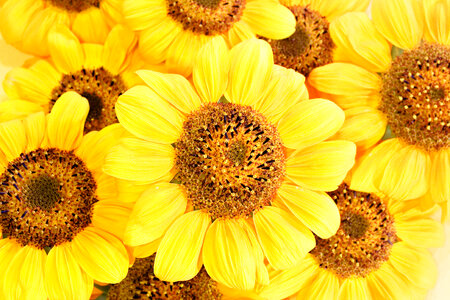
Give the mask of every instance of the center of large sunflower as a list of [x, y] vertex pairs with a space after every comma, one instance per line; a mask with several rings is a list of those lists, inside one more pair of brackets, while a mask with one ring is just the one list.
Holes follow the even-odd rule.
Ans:
[[51, 148], [49, 149], [40, 149], [22, 154], [17, 158], [9, 163], [5, 172], [0, 175], [0, 195], [1, 207], [0, 224], [3, 234], [18, 241], [22, 246], [31, 245], [41, 249], [54, 246], [71, 240], [82, 230], [90, 224], [93, 210], [93, 205], [97, 200], [95, 195], [96, 183], [91, 173], [85, 166], [82, 160], [71, 152]]
[[118, 97], [127, 90], [126, 86], [120, 75], [113, 75], [102, 67], [95, 69], [85, 69], [69, 74], [63, 74], [60, 81], [60, 85], [54, 88], [51, 95], [50, 106], [50, 110], [62, 94], [68, 91], [75, 91], [87, 99], [89, 103], [90, 108], [85, 125], [85, 133], [94, 130], [99, 130], [111, 124], [118, 122], [115, 111], [115, 104]]
[[293, 69], [306, 76], [315, 68], [332, 62], [332, 52], [335, 46], [332, 40], [328, 29], [329, 25], [328, 21], [316, 11], [304, 6], [293, 6], [288, 8], [293, 12], [296, 19], [296, 31], [288, 38], [281, 40], [267, 40], [271, 45], [273, 51], [275, 63], [285, 67]]
[[168, 15], [178, 22], [182, 24], [183, 28], [196, 34], [211, 35], [225, 34], [233, 25], [233, 24], [239, 21], [242, 15], [246, 0], [166, 0], [167, 6], [167, 11]]
[[184, 123], [184, 130], [180, 138], [175, 145], [176, 157], [176, 166], [179, 172], [178, 176], [181, 182], [185, 187], [188, 197], [192, 202], [195, 209], [202, 209], [207, 211], [215, 218], [250, 217], [255, 211], [271, 202], [284, 177], [285, 171], [285, 155], [283, 151], [282, 143], [276, 128], [271, 124], [259, 113], [246, 106], [228, 103], [214, 103], [205, 106], [190, 115]]
[[222, 295], [219, 290], [215, 281], [210, 278], [204, 268], [192, 279], [187, 281], [171, 282], [160, 281], [154, 274], [154, 264], [155, 254], [149, 257], [142, 259], [136, 259], [134, 265], [130, 268], [126, 278], [118, 284], [112, 285], [108, 293], [107, 299], [112, 300], [154, 299], [168, 299], [179, 300], [183, 299], [216, 300], [221, 299]]
[[445, 147], [450, 147], [450, 46], [424, 43], [414, 50], [405, 51], [393, 61], [391, 68], [383, 77], [381, 109], [386, 115], [390, 126], [394, 134], [407, 143], [418, 146], [427, 150], [439, 149]]
[[63, 9], [69, 12], [80, 12], [90, 8], [93, 7], [99, 8], [102, 0], [45, 0], [45, 1], [50, 3], [50, 5]]
[[388, 260], [392, 246], [397, 240], [393, 219], [383, 201], [375, 195], [351, 190], [344, 183], [336, 191], [329, 193], [336, 203], [341, 216], [341, 223], [340, 227], [335, 235], [328, 239], [321, 239], [316, 236], [317, 246], [311, 253], [322, 268], [330, 270], [343, 279], [354, 276], [363, 277], [380, 267], [382, 263]]

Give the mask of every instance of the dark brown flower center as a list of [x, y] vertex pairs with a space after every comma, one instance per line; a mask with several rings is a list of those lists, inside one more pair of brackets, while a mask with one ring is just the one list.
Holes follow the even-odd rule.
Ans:
[[407, 143], [429, 150], [438, 149], [450, 146], [450, 46], [424, 43], [415, 49], [405, 51], [394, 60], [390, 69], [383, 77], [383, 83], [381, 91], [382, 99], [380, 108], [386, 115], [390, 126], [394, 134]]
[[168, 15], [178, 22], [182, 24], [184, 30], [188, 30], [196, 34], [201, 34], [211, 36], [226, 33], [233, 25], [235, 23], [239, 21], [242, 15], [246, 0], [166, 0], [167, 6], [167, 11]]
[[393, 218], [389, 213], [386, 206], [382, 200], [375, 195], [351, 190], [344, 183], [336, 191], [328, 193], [335, 200], [341, 216], [341, 223], [340, 227], [335, 235], [328, 239], [321, 239], [316, 237], [317, 246], [311, 253], [322, 268], [330, 270], [343, 279], [354, 276], [363, 277], [380, 267], [384, 262], [388, 260], [392, 246], [397, 240]]
[[282, 40], [275, 40], [265, 39], [271, 44], [274, 55], [274, 59], [275, 63], [285, 67], [293, 69], [306, 76], [315, 68], [332, 62], [332, 53], [335, 46], [329, 33], [329, 24], [325, 17], [321, 16], [317, 11], [312, 10], [306, 6], [293, 6], [288, 8], [293, 12], [296, 19], [296, 32], [287, 38]]
[[41, 249], [54, 246], [71, 240], [82, 230], [90, 224], [93, 210], [93, 205], [96, 201], [96, 183], [91, 173], [80, 158], [71, 152], [51, 148], [49, 149], [40, 149], [22, 154], [17, 158], [9, 163], [5, 172], [0, 175], [0, 195], [1, 207], [0, 224], [4, 235], [16, 239], [22, 246], [31, 245]]
[[69, 12], [76, 12], [78, 13], [93, 7], [99, 8], [102, 0], [44, 0], [44, 2], [48, 2], [51, 5], [65, 10]]
[[113, 75], [102, 67], [93, 70], [85, 69], [69, 74], [63, 74], [59, 85], [52, 92], [50, 103], [50, 110], [62, 94], [68, 91], [75, 91], [87, 99], [89, 103], [90, 108], [85, 125], [85, 133], [94, 130], [100, 130], [107, 126], [118, 122], [115, 111], [115, 104], [118, 97], [127, 90], [126, 86], [120, 75]]
[[285, 156], [281, 140], [275, 127], [271, 124], [260, 114], [249, 107], [228, 103], [217, 103], [206, 105], [189, 116], [184, 124], [184, 130], [182, 135], [175, 145], [176, 155], [176, 166], [179, 172], [178, 176], [181, 183], [185, 186], [188, 197], [192, 202], [195, 209], [203, 209], [207, 211], [215, 218], [250, 217], [254, 211], [270, 203], [284, 178], [285, 170]]
[[112, 284], [107, 296], [107, 300], [123, 300], [146, 299], [167, 299], [180, 300], [184, 299], [213, 300], [217, 300], [222, 298], [216, 282], [210, 278], [204, 268], [192, 279], [188, 281], [172, 282], [161, 281], [155, 277], [153, 269], [155, 255], [142, 259], [136, 259], [134, 265], [130, 268], [127, 276], [123, 281], [118, 284]]

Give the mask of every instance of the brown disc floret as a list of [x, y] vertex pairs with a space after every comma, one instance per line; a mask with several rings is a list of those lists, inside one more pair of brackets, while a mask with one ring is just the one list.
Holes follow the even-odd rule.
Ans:
[[197, 111], [193, 112], [185, 121], [181, 138], [175, 143], [176, 159], [176, 166], [179, 172], [178, 177], [185, 188], [188, 197], [192, 202], [195, 209], [202, 209], [211, 214], [214, 218], [251, 217], [254, 211], [271, 203], [285, 175], [285, 156], [281, 140], [275, 127], [267, 121], [265, 117], [248, 106], [226, 103], [215, 103], [206, 105]]
[[154, 264], [155, 254], [149, 257], [142, 259], [136, 259], [135, 263], [129, 270], [127, 277], [120, 283], [112, 285], [107, 296], [107, 300], [123, 300], [146, 299], [169, 299], [178, 300], [187, 299], [210, 300], [218, 300], [223, 297], [218, 289], [217, 283], [210, 278], [204, 268], [192, 279], [187, 281], [169, 282], [159, 280], [154, 274]]
[[332, 272], [343, 279], [350, 277], [363, 277], [379, 268], [389, 257], [392, 246], [397, 240], [393, 217], [390, 214], [385, 203], [380, 198], [373, 194], [354, 191], [349, 189], [347, 185], [343, 184], [336, 191], [328, 193], [336, 203], [340, 213], [341, 219], [341, 223], [340, 227], [335, 235], [328, 239], [323, 239], [316, 237], [317, 247], [310, 252], [315, 258], [319, 266]]
[[90, 108], [85, 125], [85, 133], [94, 130], [99, 130], [111, 124], [118, 122], [115, 111], [115, 104], [118, 97], [127, 90], [126, 86], [120, 75], [113, 75], [102, 67], [95, 69], [86, 69], [84, 68], [79, 71], [69, 74], [63, 74], [59, 86], [55, 87], [52, 92], [51, 97], [49, 111], [62, 94], [68, 91], [74, 91], [87, 99], [89, 103]]
[[30, 245], [42, 249], [70, 241], [81, 231], [91, 223], [94, 202], [97, 202], [96, 195], [96, 183], [91, 173], [86, 167], [83, 161], [71, 152], [61, 150], [53, 148], [45, 149], [41, 148], [24, 154], [9, 163], [4, 173], [0, 175], [0, 195], [1, 207], [0, 224], [4, 235], [15, 240], [23, 246]]
[[166, 0], [168, 15], [174, 20], [182, 25], [184, 30], [188, 30], [196, 34], [201, 34], [211, 36], [226, 33], [233, 25], [241, 19], [246, 0]]
[[420, 147], [427, 150], [436, 150], [450, 146], [450, 46], [424, 43], [415, 49], [405, 51], [394, 60], [390, 69], [383, 77], [383, 82], [381, 91], [382, 101], [379, 109], [386, 114], [389, 125], [395, 135], [406, 143]]
[[44, 0], [44, 2], [46, 2], [55, 7], [65, 10], [69, 12], [74, 12], [78, 13], [88, 9], [92, 7], [99, 8], [102, 0]]
[[306, 76], [315, 68], [332, 62], [334, 45], [329, 32], [329, 24], [326, 18], [320, 15], [317, 11], [313, 10], [306, 6], [294, 6], [288, 7], [293, 13], [296, 19], [296, 30], [290, 37], [280, 40], [265, 39], [270, 43], [273, 51], [275, 63], [284, 67], [293, 69], [298, 72]]

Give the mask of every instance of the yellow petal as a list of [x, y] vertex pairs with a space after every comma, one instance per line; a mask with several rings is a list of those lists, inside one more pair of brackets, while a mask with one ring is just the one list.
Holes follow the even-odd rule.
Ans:
[[150, 256], [154, 254], [157, 250], [161, 242], [162, 238], [160, 238], [150, 243], [144, 245], [133, 247], [133, 256], [137, 258], [145, 258]]
[[93, 226], [99, 228], [116, 236], [121, 240], [123, 240], [126, 227], [129, 216], [130, 217], [133, 205], [130, 203], [125, 203], [114, 200], [104, 200], [98, 202], [94, 204], [94, 211], [92, 221]]
[[283, 116], [279, 122], [278, 128], [284, 145], [289, 148], [298, 149], [319, 143], [335, 134], [340, 128], [344, 122], [345, 114], [338, 106], [330, 101], [323, 99], [312, 99], [308, 101], [303, 101], [290, 108], [288, 112]]
[[342, 283], [340, 287], [339, 293], [338, 300], [354, 300], [371, 299], [371, 295], [367, 284], [367, 280], [363, 277], [356, 277], [352, 278], [346, 278]]
[[378, 32], [366, 13], [360, 12], [348, 13], [334, 20], [330, 25], [330, 33], [336, 46], [334, 54], [334, 60], [337, 61], [353, 63], [366, 69], [372, 72], [384, 72], [390, 67], [391, 59], [391, 51], [390, 46], [383, 36]]
[[132, 50], [136, 43], [136, 38], [134, 32], [122, 25], [116, 25], [111, 31], [107, 37], [104, 45], [103, 52], [103, 66], [108, 70], [114, 74], [117, 74], [123, 70], [126, 65], [124, 64], [130, 51]]
[[303, 149], [293, 154], [286, 162], [286, 172], [288, 177], [299, 186], [314, 190], [325, 191], [331, 191], [336, 189], [341, 183], [355, 162], [356, 147], [354, 143], [346, 141], [327, 141]]
[[450, 25], [448, 22], [448, 13], [450, 10], [450, 0], [423, 0], [423, 7], [426, 27], [425, 32], [425, 37], [431, 42], [435, 42], [446, 45], [450, 45]]
[[201, 98], [203, 103], [213, 102], [217, 102], [224, 93], [228, 83], [228, 74], [230, 66], [230, 62], [229, 51], [225, 42], [221, 36], [217, 36], [204, 46], [202, 48], [197, 56], [193, 69], [193, 81], [197, 91]]
[[27, 141], [27, 145], [25, 151], [29, 152], [35, 150], [40, 147], [44, 139], [46, 132], [46, 127], [47, 125], [46, 118], [43, 112], [39, 112], [31, 115], [27, 118], [23, 122], [25, 129]]
[[310, 191], [291, 184], [283, 183], [278, 191], [278, 195], [291, 212], [304, 224], [323, 240], [329, 238], [337, 232], [340, 224], [340, 217], [338, 208], [332, 199], [326, 193]]
[[196, 210], [188, 213], [178, 218], [166, 232], [157, 251], [154, 268], [155, 275], [160, 279], [166, 281], [184, 281], [192, 279], [199, 271], [203, 264], [201, 256], [201, 251], [207, 230], [211, 224], [211, 217], [206, 213]]
[[257, 268], [252, 245], [246, 233], [242, 227], [243, 220], [227, 219], [216, 219], [208, 230], [205, 238], [203, 250], [203, 257], [204, 265], [211, 278], [230, 287], [245, 290], [249, 290], [255, 288], [256, 278], [256, 268]]
[[132, 138], [127, 138], [122, 140], [120, 144], [112, 148], [105, 159], [105, 163], [102, 170], [109, 175], [122, 179], [136, 181], [140, 181], [149, 183], [154, 182], [169, 173], [174, 164], [174, 151], [171, 145], [158, 144]]
[[231, 47], [241, 42], [255, 37], [255, 35], [252, 29], [244, 20], [241, 20], [235, 23], [234, 23], [232, 28], [230, 28], [226, 34], [228, 45]]
[[49, 146], [64, 150], [71, 150], [79, 146], [82, 140], [85, 120], [89, 110], [89, 105], [87, 100], [75, 92], [65, 92], [58, 100], [53, 107], [48, 119], [47, 132]]
[[402, 49], [411, 49], [418, 45], [422, 37], [424, 24], [423, 25], [421, 2], [414, 0], [373, 0], [372, 5], [372, 15], [373, 21], [378, 31], [388, 40], [394, 45]]
[[123, 0], [123, 12], [126, 23], [130, 28], [136, 31], [151, 27], [156, 30], [157, 26], [151, 25], [158, 25], [163, 18], [166, 17], [166, 3], [162, 0]]
[[398, 151], [391, 156], [383, 171], [380, 171], [378, 176], [375, 179], [375, 186], [383, 193], [395, 199], [402, 200], [406, 200], [418, 198], [426, 193], [429, 187], [428, 184], [429, 173], [431, 168], [431, 161], [429, 155], [424, 151], [413, 146], [403, 145]]
[[103, 45], [97, 44], [85, 43], [81, 44], [84, 53], [85, 59], [83, 67], [87, 69], [94, 69], [102, 67], [103, 63], [103, 61], [102, 57], [104, 48]]
[[110, 29], [108, 25], [105, 17], [103, 12], [99, 9], [90, 9], [77, 13], [72, 24], [72, 30], [74, 34], [80, 38], [80, 40], [86, 43], [104, 43]]
[[295, 266], [308, 252], [314, 248], [315, 244], [315, 239], [310, 230], [300, 223], [291, 215], [277, 207], [267, 206], [255, 213], [253, 219], [258, 237], [262, 248], [270, 264], [276, 269], [286, 269]]
[[381, 86], [381, 78], [374, 73], [372, 73], [361, 67], [352, 64], [344, 63], [332, 63], [314, 69], [308, 77], [308, 83], [318, 90], [330, 94], [340, 96], [340, 101], [335, 102], [343, 108], [349, 108], [362, 105], [367, 105], [368, 103], [374, 95], [378, 94]]
[[259, 295], [267, 299], [283, 299], [292, 295], [303, 287], [305, 283], [316, 275], [317, 264], [312, 256], [308, 254], [299, 264], [289, 269], [277, 271], [277, 270], [272, 271], [270, 275], [270, 283], [261, 289]]
[[43, 249], [39, 250], [31, 246], [26, 246], [21, 248], [16, 253], [14, 257], [10, 262], [8, 267], [5, 271], [5, 277], [3, 285], [3, 290], [7, 299], [30, 299], [43, 300], [47, 298], [44, 286], [44, 268], [47, 255]]
[[4, 122], [16, 119], [21, 119], [25, 118], [30, 115], [44, 110], [40, 105], [28, 101], [20, 100], [8, 100], [6, 101], [0, 102], [0, 122]]
[[181, 186], [177, 184], [167, 183], [161, 183], [153, 185], [143, 193], [134, 206], [130, 216], [125, 233], [124, 241], [127, 245], [134, 246], [143, 245], [153, 241], [161, 237], [175, 220], [185, 212], [187, 204], [186, 197]]
[[234, 103], [253, 106], [256, 105], [262, 95], [262, 92], [269, 82], [273, 66], [273, 55], [269, 44], [264, 41], [256, 39], [250, 39], [239, 44], [232, 49], [230, 54], [231, 60], [231, 64], [229, 82], [227, 92], [229, 100]]
[[77, 262], [88, 275], [97, 281], [105, 283], [117, 283], [124, 279], [127, 273], [129, 260], [127, 251], [121, 241], [112, 235], [100, 229], [92, 227], [87, 227], [74, 238], [70, 245], [70, 251]]
[[84, 272], [80, 267], [73, 256], [67, 243], [53, 247], [50, 251], [45, 266], [45, 286], [49, 299], [71, 299], [75, 300], [80, 298], [85, 299], [89, 298], [93, 289], [93, 279]]
[[346, 0], [345, 2], [340, 0], [307, 0], [303, 5], [310, 4], [313, 9], [318, 11], [321, 15], [325, 16], [329, 21], [348, 12], [357, 11], [366, 11], [367, 8], [371, 0]]
[[210, 37], [202, 35], [193, 34], [189, 31], [182, 30], [174, 39], [167, 50], [167, 54], [166, 65], [170, 73], [177, 73], [187, 77], [191, 75], [194, 61], [197, 55], [204, 44], [206, 44]]
[[301, 289], [297, 295], [297, 300], [304, 299], [313, 299], [322, 300], [337, 299], [339, 291], [339, 278], [333, 273], [327, 270], [322, 269], [318, 267], [318, 272], [317, 277], [306, 284], [303, 289]]
[[411, 293], [410, 291], [411, 287], [407, 285], [403, 279], [397, 275], [392, 266], [388, 263], [384, 263], [377, 271], [371, 273], [366, 277], [368, 286], [370, 291], [372, 295], [372, 299], [411, 299]]
[[257, 34], [272, 39], [283, 39], [292, 35], [295, 31], [295, 27], [296, 23], [295, 18], [291, 11], [277, 2], [279, 1], [267, 0], [262, 0], [258, 1], [250, 1], [245, 4], [245, 6], [242, 18], [253, 30]]
[[[18, 285], [18, 281], [15, 274], [15, 278], [5, 278], [5, 272], [10, 264], [14, 259], [14, 258], [19, 252], [22, 247], [17, 243], [9, 238], [5, 238], [0, 240], [0, 267], [4, 271], [0, 273], [0, 296], [5, 298], [5, 287], [8, 293], [15, 292], [15, 295], [20, 296], [23, 289], [18, 286], [16, 290], [12, 288], [14, 287], [8, 284], [4, 285], [8, 280], [13, 281], [14, 286]], [[21, 259], [16, 262], [20, 263]], [[13, 272], [17, 270], [12, 269]]]
[[183, 118], [172, 106], [152, 90], [146, 86], [137, 86], [130, 89], [118, 98], [116, 105], [116, 114], [122, 126], [135, 135], [141, 138], [158, 143], [170, 144], [174, 142], [178, 139], [182, 129]]
[[305, 100], [309, 99], [307, 89], [305, 85], [305, 77], [292, 69], [288, 69], [274, 64], [271, 77], [267, 87], [265, 87], [263, 95], [260, 101], [255, 104], [255, 109], [262, 113], [265, 116], [275, 125], [283, 115], [299, 102]]
[[386, 131], [387, 121], [383, 113], [377, 109], [367, 106], [358, 106], [360, 107], [355, 107], [345, 110], [345, 120], [343, 125], [333, 138], [334, 139], [340, 139], [352, 141], [357, 145], [358, 149], [364, 150], [368, 149], [377, 143], [382, 138]]
[[156, 94], [167, 102], [174, 106], [183, 113], [187, 114], [199, 108], [202, 102], [189, 81], [183, 76], [176, 74], [167, 74], [146, 70], [140, 70], [136, 72], [139, 76], [150, 88]]
[[23, 122], [19, 120], [14, 120], [8, 122], [0, 123], [0, 137], [1, 135], [0, 144], [0, 153], [4, 154], [7, 161], [11, 161], [18, 157], [22, 153], [23, 153], [27, 146], [27, 142], [25, 128]]
[[436, 264], [432, 256], [429, 251], [425, 249], [421, 249], [409, 246], [407, 243], [399, 242], [393, 245], [389, 259], [389, 261], [395, 269], [408, 279], [409, 283], [419, 288], [426, 289], [432, 289], [437, 280], [438, 272]]
[[434, 202], [438, 203], [445, 202], [450, 200], [450, 150], [446, 147], [435, 153], [432, 159], [433, 160], [430, 175], [430, 185], [431, 196]]
[[77, 71], [81, 69], [84, 61], [84, 53], [80, 43], [76, 36], [65, 26], [57, 26], [52, 28], [49, 34], [48, 40], [49, 46], [49, 50], [53, 61], [60, 72], [65, 73], [69, 73]]
[[395, 221], [396, 233], [400, 239], [416, 247], [431, 248], [440, 247], [444, 245], [445, 237], [443, 226], [436, 221], [429, 218], [423, 217], [418, 209], [415, 208], [405, 213], [397, 213], [395, 216]]

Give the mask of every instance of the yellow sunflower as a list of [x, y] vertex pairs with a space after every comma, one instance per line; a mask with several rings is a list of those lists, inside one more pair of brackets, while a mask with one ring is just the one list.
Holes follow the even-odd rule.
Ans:
[[92, 43], [103, 43], [106, 39], [110, 30], [113, 26], [121, 21], [120, 5], [122, 4], [122, 0], [6, 0], [0, 8], [0, 31], [6, 42], [24, 52], [39, 56], [47, 56], [50, 54], [47, 42], [48, 33], [54, 27], [60, 24], [69, 27], [83, 42]]
[[41, 111], [48, 113], [62, 94], [68, 91], [74, 91], [86, 98], [89, 102], [90, 108], [85, 127], [85, 132], [102, 129], [106, 126], [117, 122], [114, 107], [117, 98], [129, 88], [137, 83], [141, 82], [134, 72], [137, 68], [142, 67], [142, 62], [137, 55], [135, 50], [136, 40], [133, 32], [118, 24], [109, 34], [104, 45], [80, 42], [67, 27], [61, 26], [52, 29], [49, 35], [49, 45], [51, 56], [47, 59], [34, 59], [28, 66], [12, 69], [6, 76], [3, 86], [6, 93], [10, 100], [0, 103], [0, 121], [4, 121], [23, 117], [35, 112]]
[[[333, 235], [339, 226], [339, 215], [335, 204], [323, 191], [335, 190], [354, 163], [356, 147], [351, 141], [325, 141], [339, 129], [344, 120], [343, 112], [331, 101], [320, 99], [309, 99], [302, 74], [273, 65], [271, 46], [262, 40], [252, 39], [240, 43], [229, 52], [223, 38], [217, 37], [202, 49], [193, 68], [193, 85], [181, 75], [142, 71], [137, 72], [148, 86], [135, 86], [119, 97], [116, 107], [118, 119], [125, 128], [138, 138], [126, 138], [107, 155], [104, 171], [108, 174], [122, 179], [154, 184], [138, 199], [131, 214], [125, 235], [126, 245], [144, 247], [148, 255], [156, 250], [155, 273], [159, 279], [171, 282], [189, 280], [197, 274], [203, 264], [212, 279], [235, 288], [252, 289], [256, 283], [268, 283], [268, 274], [263, 262], [266, 257], [275, 268], [284, 269], [297, 263], [316, 245], [312, 232], [324, 238]], [[286, 198], [287, 208], [274, 206], [272, 202], [278, 194]], [[173, 179], [160, 179], [172, 172], [177, 173]]]
[[93, 280], [112, 283], [120, 282], [126, 275], [129, 263], [129, 256], [122, 242], [126, 219], [132, 209], [129, 205], [121, 203], [117, 198], [117, 180], [101, 172], [106, 152], [125, 132], [118, 123], [99, 131], [93, 131], [83, 137], [83, 127], [89, 108], [87, 100], [72, 91], [61, 96], [49, 115], [39, 112], [24, 119], [0, 123], [0, 182], [0, 200], [1, 206], [0, 225], [3, 237], [0, 241], [0, 263], [2, 270], [0, 277], [0, 295], [2, 299], [88, 299], [93, 289]]
[[361, 149], [366, 150], [378, 142], [386, 132], [387, 139], [372, 149], [363, 162], [361, 170], [369, 175], [363, 182], [355, 182], [353, 188], [367, 191], [378, 190], [396, 199], [405, 200], [423, 197], [422, 204], [427, 207], [439, 202], [444, 208], [450, 197], [450, 27], [448, 25], [450, 1], [375, 0], [372, 4], [373, 22], [363, 13], [349, 13], [337, 19], [330, 31], [337, 46], [342, 62], [329, 64], [315, 69], [308, 78], [310, 84], [332, 99], [345, 110], [347, 118], [342, 128], [335, 137], [354, 141]]
[[348, 300], [405, 299], [423, 299], [426, 294], [435, 284], [437, 277], [437, 267], [428, 248], [442, 246], [444, 241], [444, 232], [441, 225], [429, 217], [430, 212], [424, 213], [415, 208], [409, 209], [401, 205], [404, 202], [392, 201], [385, 197], [349, 189], [346, 184], [342, 184], [337, 190], [329, 193], [338, 206], [341, 218], [341, 225], [336, 234], [328, 239], [316, 238], [317, 245], [299, 265], [287, 270], [279, 270], [269, 267], [270, 284], [257, 290], [251, 297], [274, 300], [292, 296], [288, 299], [315, 299], [319, 300], [342, 299]]
[[230, 47], [257, 34], [272, 39], [281, 39], [289, 36], [295, 31], [295, 19], [291, 12], [276, 0], [128, 0], [124, 0], [123, 7], [124, 18], [127, 25], [134, 30], [139, 32], [139, 48], [143, 56], [152, 64], [158, 64], [164, 61], [171, 72], [187, 76], [191, 74], [194, 60], [200, 48], [215, 36], [223, 36]]
[[329, 31], [330, 22], [332, 23], [335, 18], [351, 11], [365, 11], [369, 4], [370, 0], [349, 0], [345, 1], [339, 0], [280, 0], [280, 3], [286, 6], [294, 15], [296, 19], [296, 28], [294, 33], [288, 37], [280, 40], [264, 39], [269, 42], [273, 50], [275, 63], [284, 67], [293, 69], [298, 72], [306, 76], [315, 68], [332, 62], [335, 45]]

